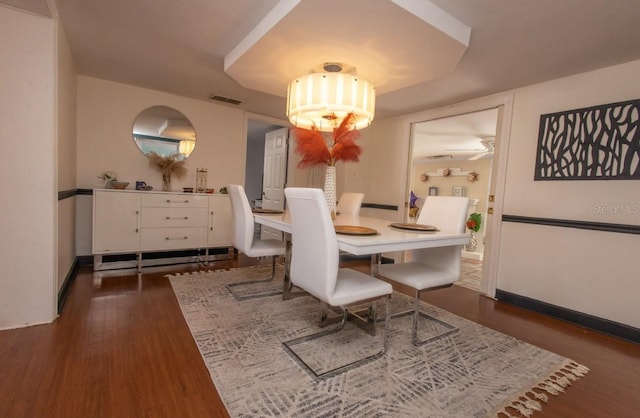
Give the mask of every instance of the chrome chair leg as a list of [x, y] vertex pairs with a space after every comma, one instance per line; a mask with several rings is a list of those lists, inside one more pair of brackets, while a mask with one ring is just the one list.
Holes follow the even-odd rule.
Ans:
[[[392, 314], [389, 318], [393, 319], [410, 315], [412, 316], [411, 337], [413, 345], [420, 346], [430, 342], [458, 332], [458, 328], [432, 316], [425, 313], [420, 310], [420, 295], [421, 291], [416, 289], [413, 309]], [[443, 327], [447, 329], [446, 331], [433, 337], [422, 340], [419, 339], [418, 334], [418, 324], [420, 316], [421, 316], [439, 324]], [[436, 289], [450, 287], [450, 284], [438, 287], [424, 290], [434, 290]]]
[[419, 345], [419, 343], [417, 335], [417, 331], [420, 312], [420, 291], [416, 289], [414, 311], [412, 327], [412, 341], [414, 345]]
[[232, 290], [235, 287], [248, 285], [271, 282], [275, 277], [276, 260], [276, 256], [271, 256], [271, 273], [269, 278], [261, 279], [251, 280], [233, 283], [230, 283], [225, 286], [230, 293], [238, 300], [254, 299], [261, 297], [272, 296], [282, 294], [282, 291], [280, 290], [258, 295], [239, 297], [234, 294]]
[[275, 276], [276, 261], [276, 257], [274, 256], [272, 256], [271, 259], [272, 260], [271, 267], [271, 275], [270, 279], [272, 280]]
[[384, 331], [383, 354], [388, 350], [389, 331], [390, 311], [389, 303], [390, 299], [390, 296], [386, 296], [385, 299], [385, 310], [384, 327], [385, 327]]
[[321, 301], [320, 304], [320, 318], [319, 322], [321, 325], [326, 323], [328, 316], [328, 307], [327, 303]]
[[[327, 378], [370, 362], [385, 355], [388, 348], [389, 323], [390, 317], [389, 300], [390, 296], [385, 296], [385, 309], [383, 342], [381, 350], [376, 353], [352, 362], [348, 364], [326, 372], [318, 374], [294, 351], [293, 347], [298, 344], [310, 341], [328, 335], [336, 333], [344, 328], [349, 316], [349, 312], [346, 308], [342, 309], [342, 313], [340, 321], [336, 327], [330, 329], [326, 329], [312, 334], [294, 339], [289, 341], [283, 342], [283, 346], [297, 359], [298, 363], [302, 365], [317, 378]], [[374, 321], [374, 331], [373, 335], [375, 336], [375, 318]]]

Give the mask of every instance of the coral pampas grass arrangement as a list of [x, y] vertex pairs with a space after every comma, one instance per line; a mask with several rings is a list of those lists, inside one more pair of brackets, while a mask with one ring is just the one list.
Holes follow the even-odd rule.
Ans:
[[305, 168], [317, 165], [326, 165], [325, 182], [324, 192], [332, 218], [335, 218], [336, 195], [335, 172], [335, 164], [339, 161], [350, 162], [358, 162], [362, 151], [361, 147], [354, 142], [361, 136], [355, 128], [355, 114], [349, 113], [342, 121], [338, 127], [333, 129], [331, 140], [329, 144], [322, 133], [317, 128], [307, 129], [295, 127], [291, 129], [295, 136], [297, 143], [295, 151], [303, 157], [298, 164], [298, 168]]
[[295, 135], [297, 141], [296, 152], [302, 156], [301, 160], [298, 164], [298, 168], [305, 168], [317, 165], [321, 165], [334, 166], [337, 161], [349, 161], [358, 162], [362, 151], [361, 147], [354, 142], [361, 136], [358, 131], [353, 128], [355, 121], [355, 114], [349, 113], [336, 129], [335, 127], [332, 134], [332, 143], [328, 145], [321, 131], [314, 128], [308, 129], [295, 127], [291, 129]]

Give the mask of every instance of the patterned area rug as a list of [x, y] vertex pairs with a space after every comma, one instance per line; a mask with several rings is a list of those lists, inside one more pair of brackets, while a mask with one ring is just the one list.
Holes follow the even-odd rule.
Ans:
[[[421, 318], [419, 338], [431, 338], [427, 344], [415, 348], [410, 342], [411, 316], [403, 316], [390, 320], [389, 349], [385, 355], [339, 373], [319, 378], [302, 364], [283, 343], [318, 331], [319, 303], [308, 295], [284, 301], [280, 295], [236, 300], [226, 284], [268, 277], [270, 267], [250, 267], [237, 269], [169, 276], [185, 318], [226, 407], [232, 417], [400, 417], [417, 416], [440, 417], [481, 417], [490, 416], [511, 417], [530, 416], [551, 395], [559, 394], [573, 381], [588, 372], [587, 368], [568, 359], [497, 332], [433, 306], [422, 304], [428, 316]], [[363, 330], [349, 324], [337, 339], [320, 339], [313, 342], [316, 346], [299, 347], [299, 353], [321, 370], [330, 369], [345, 356], [380, 347], [382, 328], [372, 337]], [[394, 292], [391, 305], [392, 314], [410, 307], [410, 298]], [[276, 289], [282, 285], [277, 280], [269, 285]], [[280, 270], [275, 277], [283, 276]]]

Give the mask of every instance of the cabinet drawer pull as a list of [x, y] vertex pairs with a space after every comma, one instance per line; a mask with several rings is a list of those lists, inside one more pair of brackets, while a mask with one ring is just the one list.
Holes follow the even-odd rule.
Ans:
[[187, 240], [188, 238], [188, 236], [183, 236], [185, 237], [165, 237], [165, 240]]
[[168, 216], [164, 219], [169, 220], [188, 220], [188, 218], [187, 216], [181, 217], [170, 217]]
[[179, 200], [172, 200], [168, 199], [167, 198], [166, 203], [189, 203], [189, 200], [183, 200], [185, 201]]

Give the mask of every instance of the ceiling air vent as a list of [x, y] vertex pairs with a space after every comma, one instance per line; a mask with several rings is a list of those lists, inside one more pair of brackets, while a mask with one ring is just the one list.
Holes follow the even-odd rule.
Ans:
[[230, 98], [227, 97], [214, 94], [209, 95], [209, 99], [235, 105], [240, 105], [238, 104], [243, 103], [239, 100]]

